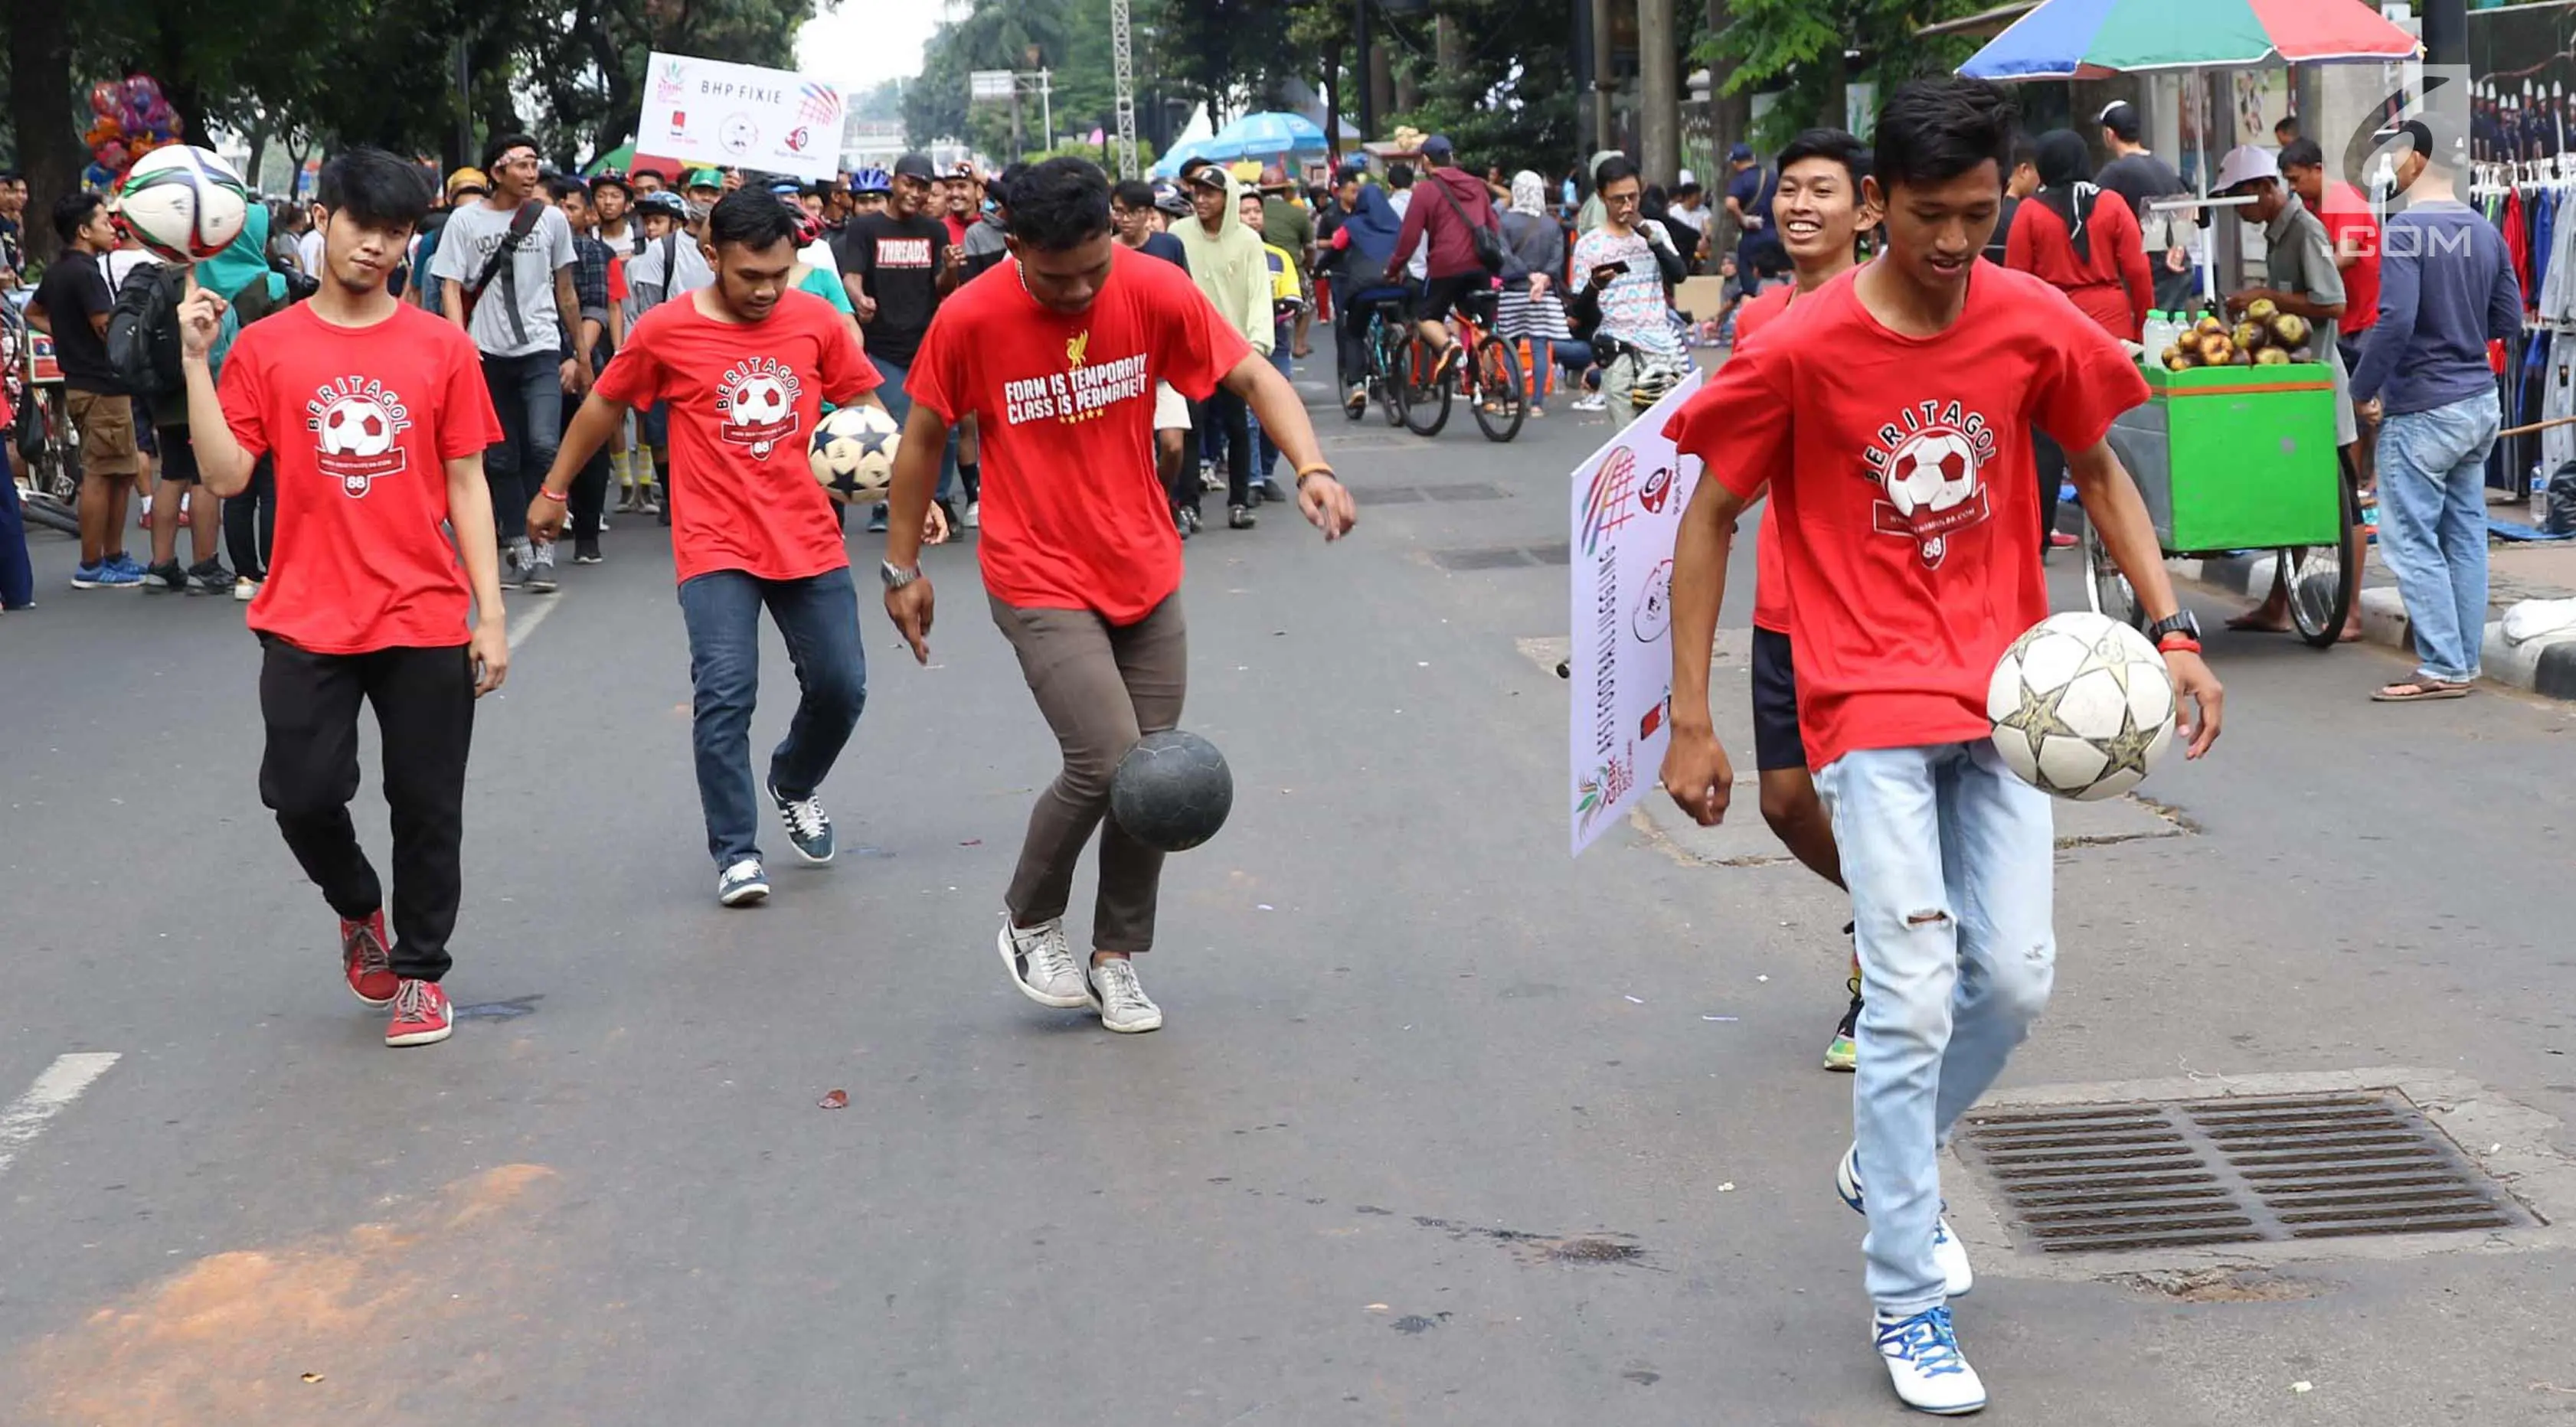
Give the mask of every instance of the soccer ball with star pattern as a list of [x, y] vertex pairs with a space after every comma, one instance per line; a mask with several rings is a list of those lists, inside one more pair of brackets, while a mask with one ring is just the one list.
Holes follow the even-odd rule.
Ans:
[[885, 500], [891, 483], [892, 467], [901, 442], [900, 430], [883, 406], [863, 404], [838, 408], [821, 418], [809, 441], [809, 459], [813, 475], [834, 501], [844, 503], [872, 503]]
[[2162, 656], [2137, 629], [2097, 613], [2073, 611], [2054, 614], [2019, 637], [2002, 657], [1990, 681], [1988, 703], [1993, 742], [2007, 766], [2022, 779], [2055, 796], [2080, 801], [2107, 799], [2128, 791], [2148, 775], [2173, 744], [2176, 714], [2173, 686]]

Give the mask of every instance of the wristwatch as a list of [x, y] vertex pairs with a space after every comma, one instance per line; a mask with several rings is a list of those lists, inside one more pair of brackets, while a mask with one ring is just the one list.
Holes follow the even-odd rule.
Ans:
[[899, 567], [888, 561], [881, 561], [881, 578], [888, 591], [903, 589], [921, 578], [923, 574], [917, 564], [910, 567]]
[[2160, 643], [2169, 635], [2180, 633], [2196, 641], [2201, 637], [2201, 630], [2196, 617], [2186, 609], [2153, 624], [2145, 631], [2151, 643]]

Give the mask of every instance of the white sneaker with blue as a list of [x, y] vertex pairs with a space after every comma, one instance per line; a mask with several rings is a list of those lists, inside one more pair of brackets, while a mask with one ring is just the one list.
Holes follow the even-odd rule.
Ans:
[[[1974, 1273], [1964, 1246], [1952, 1231], [1945, 1217], [1935, 1217], [1934, 1257], [1944, 1276], [1946, 1297], [1954, 1299], [1968, 1295], [1974, 1286]], [[1856, 1161], [1857, 1147], [1855, 1142], [1837, 1164], [1836, 1187], [1841, 1198], [1853, 1211], [1865, 1213], [1861, 1184]]]
[[800, 858], [811, 864], [831, 863], [835, 854], [835, 839], [830, 819], [816, 796], [810, 794], [803, 798], [788, 798], [772, 784], [766, 788], [783, 822], [792, 846]]
[[1938, 1306], [1897, 1320], [1882, 1314], [1874, 1315], [1873, 1330], [1876, 1344], [1900, 1398], [1909, 1408], [1936, 1415], [1963, 1415], [1980, 1411], [1988, 1402], [1981, 1381], [1961, 1353], [1947, 1306]]
[[757, 860], [746, 858], [729, 865], [720, 875], [718, 896], [722, 906], [733, 907], [756, 904], [768, 897], [770, 887], [761, 864]]

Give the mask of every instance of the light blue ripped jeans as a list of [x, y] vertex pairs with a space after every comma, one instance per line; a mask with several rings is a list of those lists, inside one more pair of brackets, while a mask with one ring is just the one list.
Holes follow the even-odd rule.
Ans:
[[1865, 1286], [1880, 1313], [1908, 1317], [1944, 1302], [1944, 1277], [1932, 1254], [1941, 1198], [1938, 1157], [1959, 1118], [1988, 1088], [2047, 1002], [2053, 978], [2053, 816], [2047, 795], [2012, 776], [1988, 742], [1851, 751], [1817, 773], [1818, 787], [1831, 816], [1853, 905], [1864, 986], [1854, 1093], [1855, 1138], [1869, 1228], [1865, 1240]]

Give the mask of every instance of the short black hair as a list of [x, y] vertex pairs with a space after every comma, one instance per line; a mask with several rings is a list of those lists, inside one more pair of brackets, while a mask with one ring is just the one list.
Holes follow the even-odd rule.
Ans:
[[1085, 159], [1068, 156], [1047, 159], [1029, 168], [1012, 187], [1008, 209], [1008, 233], [1025, 244], [1049, 251], [1066, 251], [1107, 233], [1111, 226], [1109, 181], [1103, 170]]
[[987, 189], [987, 194], [1006, 214], [1012, 205], [1012, 195], [1017, 184], [1025, 178], [1029, 170], [1029, 165], [1021, 161], [1015, 161], [1003, 168], [995, 177]]
[[56, 200], [52, 215], [52, 224], [58, 240], [67, 247], [73, 244], [80, 230], [90, 222], [93, 214], [104, 202], [96, 192], [80, 190], [64, 194]]
[[1881, 109], [1873, 135], [1875, 171], [1882, 187], [1946, 182], [1990, 162], [1995, 166], [1999, 186], [2011, 163], [2018, 118], [2015, 103], [1999, 86], [1981, 79], [1952, 76], [1914, 80], [1898, 88]]
[[502, 156], [514, 148], [525, 147], [542, 156], [542, 148], [534, 137], [521, 133], [506, 133], [492, 136], [483, 147], [481, 167], [488, 175]]
[[363, 227], [384, 231], [416, 230], [428, 212], [432, 199], [431, 182], [420, 166], [380, 149], [362, 146], [335, 155], [319, 170], [314, 201], [327, 211], [344, 212]]
[[1156, 207], [1153, 188], [1142, 180], [1128, 179], [1119, 182], [1112, 188], [1112, 198], [1117, 205], [1132, 210], [1148, 210]]
[[2125, 101], [2114, 101], [2103, 109], [2099, 117], [2099, 124], [2125, 143], [2138, 143], [2143, 130], [2142, 119], [2136, 106]]
[[2295, 135], [2302, 132], [2300, 121], [2296, 115], [2286, 114], [2274, 123], [2274, 132], [2277, 137], [2285, 131]]
[[794, 245], [797, 220], [803, 215], [766, 190], [745, 186], [723, 196], [712, 206], [707, 223], [706, 240], [711, 249], [735, 244], [754, 251], [765, 251], [783, 242]]
[[24, 176], [22, 172], [14, 168], [0, 168], [0, 185], [12, 184], [24, 181]]
[[2027, 133], [2017, 133], [2014, 138], [2010, 165], [2015, 169], [2027, 165], [2036, 169], [2038, 162], [2038, 147], [2035, 139]]
[[1869, 145], [1846, 130], [1819, 126], [1800, 132], [1778, 153], [1775, 169], [1783, 173], [1794, 163], [1812, 159], [1822, 159], [1837, 163], [1846, 169], [1850, 182], [1855, 186], [1870, 173], [1871, 151]]
[[2290, 141], [2282, 147], [2277, 157], [2277, 165], [2284, 169], [2295, 167], [2322, 168], [2324, 161], [2321, 145], [2315, 140], [2302, 137]]
[[1594, 171], [1594, 191], [1598, 193], [1604, 191], [1614, 182], [1630, 179], [1641, 179], [1643, 173], [1637, 163], [1623, 154], [1614, 154], [1597, 165]]
[[1409, 189], [1415, 181], [1415, 170], [1409, 163], [1395, 162], [1388, 166], [1386, 177], [1390, 187], [1399, 190]]
[[1203, 168], [1214, 166], [1214, 161], [1204, 157], [1195, 156], [1184, 161], [1177, 171], [1177, 178], [1186, 183], [1195, 172]]
[[569, 196], [578, 195], [588, 198], [590, 185], [579, 179], [569, 176], [557, 175], [549, 180], [546, 185], [549, 196], [559, 202]]

